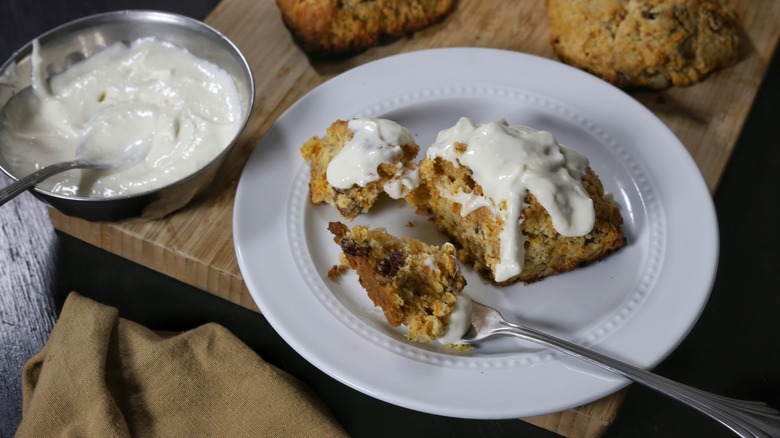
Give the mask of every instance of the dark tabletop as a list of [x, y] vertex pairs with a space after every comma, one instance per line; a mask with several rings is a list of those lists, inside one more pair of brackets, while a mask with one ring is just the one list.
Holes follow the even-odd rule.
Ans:
[[[72, 290], [119, 309], [121, 315], [154, 329], [183, 330], [211, 321], [223, 324], [266, 360], [305, 381], [321, 397], [352, 436], [395, 436], [401, 434], [439, 436], [555, 436], [549, 432], [518, 420], [480, 421], [448, 418], [419, 413], [378, 401], [340, 384], [305, 361], [280, 338], [262, 316], [53, 230], [44, 206], [27, 193], [0, 208], [0, 438], [13, 436], [22, 416], [21, 370], [25, 362], [44, 345], [68, 293]], [[780, 58], [775, 55], [714, 199], [720, 228], [721, 254], [713, 293], [697, 324], [678, 348], [654, 370], [661, 375], [705, 390], [732, 397], [762, 400], [780, 408], [780, 201]], [[203, 19], [218, 2], [214, 0], [181, 0], [162, 2], [147, 0], [86, 0], [72, 1], [40, 0], [1, 0], [0, 5], [0, 60], [6, 60], [14, 51], [47, 29], [79, 17], [105, 11], [132, 8], [167, 10]], [[607, 432], [606, 437], [633, 437], [732, 436], [725, 429], [697, 412], [644, 388], [632, 385], [616, 420]], [[0, 175], [2, 186], [11, 180]]]

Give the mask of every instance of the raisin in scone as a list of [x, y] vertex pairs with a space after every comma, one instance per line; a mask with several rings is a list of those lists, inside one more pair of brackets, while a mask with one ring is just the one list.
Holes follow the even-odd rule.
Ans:
[[310, 199], [313, 204], [327, 203], [336, 208], [342, 216], [350, 219], [367, 212], [383, 192], [396, 199], [404, 198], [417, 185], [418, 171], [415, 160], [419, 147], [408, 130], [395, 122], [385, 119], [358, 118], [349, 121], [337, 120], [328, 128], [324, 137], [313, 137], [300, 148], [303, 158], [310, 163]]
[[440, 21], [453, 10], [455, 4], [453, 0], [277, 0], [277, 4], [282, 14], [283, 21], [305, 52], [323, 56], [342, 55], [351, 55], [367, 49], [414, 33]]
[[395, 327], [403, 325], [409, 328], [407, 335], [409, 340], [427, 343], [437, 341], [446, 344], [455, 344], [470, 326], [470, 299], [461, 293], [466, 283], [456, 262], [456, 251], [453, 245], [447, 243], [441, 246], [430, 245], [415, 239], [394, 236], [386, 232], [384, 228], [371, 229], [365, 226], [355, 226], [351, 229], [340, 222], [331, 222], [328, 227], [334, 236], [334, 240], [340, 247], [351, 268], [357, 272], [360, 283], [374, 304], [382, 309], [388, 323]]
[[672, 85], [687, 86], [700, 81], [713, 70], [737, 63], [739, 52], [737, 16], [718, 0], [547, 0], [551, 42], [553, 48], [562, 61], [598, 76], [611, 83], [623, 88], [636, 87], [663, 89]]
[[461, 118], [454, 127], [441, 131], [420, 164], [420, 186], [406, 199], [421, 212], [430, 215], [439, 228], [458, 242], [460, 260], [471, 265], [495, 284], [504, 286], [520, 281], [528, 283], [599, 260], [626, 244], [620, 211], [604, 192], [602, 183], [590, 167], [586, 156], [558, 143], [551, 133], [520, 126], [510, 126], [502, 120], [477, 125], [467, 118]]

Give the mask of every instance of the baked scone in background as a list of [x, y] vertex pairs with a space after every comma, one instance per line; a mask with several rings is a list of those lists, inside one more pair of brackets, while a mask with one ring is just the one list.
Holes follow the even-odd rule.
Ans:
[[720, 0], [547, 0], [547, 4], [552, 46], [562, 61], [592, 73], [611, 83], [624, 88], [637, 87], [663, 89], [672, 85], [687, 86], [700, 81], [713, 70], [736, 63], [739, 55], [739, 40], [737, 18]]
[[307, 53], [323, 56], [346, 55], [356, 54], [367, 49], [411, 34], [438, 22], [451, 12], [454, 7], [454, 0], [276, 0], [285, 24], [292, 33], [299, 44]]

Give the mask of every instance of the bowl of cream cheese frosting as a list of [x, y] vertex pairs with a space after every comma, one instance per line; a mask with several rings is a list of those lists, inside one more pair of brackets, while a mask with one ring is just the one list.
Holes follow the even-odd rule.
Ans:
[[164, 216], [184, 206], [212, 182], [249, 119], [254, 99], [254, 84], [250, 67], [236, 46], [218, 31], [195, 19], [158, 11], [131, 10], [98, 14], [67, 23], [38, 37], [16, 52], [0, 69], [0, 170], [16, 180], [51, 164], [73, 160], [88, 134], [103, 141], [97, 150], [109, 156], [120, 156], [131, 141], [147, 143], [143, 156], [115, 169], [74, 169], [52, 177], [32, 189], [33, 194], [61, 212], [93, 221], [110, 221], [133, 217], [155, 218]]

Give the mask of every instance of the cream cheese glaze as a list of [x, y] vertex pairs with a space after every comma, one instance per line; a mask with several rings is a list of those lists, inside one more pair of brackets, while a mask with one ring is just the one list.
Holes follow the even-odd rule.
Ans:
[[[448, 318], [444, 333], [437, 338], [438, 342], [445, 345], [450, 344], [458, 344], [462, 343], [462, 337], [467, 333], [471, 326], [471, 320], [473, 308], [469, 297], [461, 294], [456, 294], [456, 303]], [[434, 257], [430, 255], [423, 259], [423, 265], [432, 270], [439, 270]], [[446, 242], [445, 246], [453, 247], [452, 243]], [[457, 264], [453, 256], [453, 262]]]
[[347, 141], [341, 150], [329, 163], [326, 174], [327, 181], [333, 187], [340, 189], [348, 189], [354, 186], [365, 187], [368, 183], [380, 180], [378, 169], [381, 164], [397, 162], [398, 171], [394, 177], [384, 185], [383, 189], [391, 197], [395, 199], [401, 198], [419, 185], [419, 175], [418, 168], [412, 163], [406, 167], [399, 161], [403, 154], [402, 145], [411, 145], [415, 143], [413, 136], [406, 128], [395, 122], [387, 119], [365, 118], [357, 118], [348, 121], [348, 127], [354, 134], [351, 140]]
[[107, 141], [103, 147], [93, 142], [92, 153], [119, 154], [114, 148], [126, 147], [128, 142], [149, 141], [150, 147], [145, 157], [137, 163], [113, 170], [75, 170], [66, 172], [41, 183], [38, 187], [58, 194], [86, 197], [106, 197], [133, 194], [159, 188], [194, 173], [219, 155], [230, 143], [240, 128], [242, 117], [238, 89], [229, 74], [215, 64], [199, 58], [185, 50], [150, 37], [137, 40], [128, 44], [116, 43], [45, 81], [37, 41], [33, 43], [32, 63], [33, 69], [32, 86], [13, 97], [3, 109], [0, 139], [3, 154], [16, 175], [25, 175], [52, 163], [73, 160], [84, 133], [90, 132]]
[[550, 215], [555, 229], [564, 236], [580, 236], [589, 233], [595, 224], [595, 213], [592, 201], [580, 181], [589, 164], [585, 156], [574, 150], [558, 143], [551, 133], [522, 126], [509, 126], [505, 120], [493, 121], [475, 125], [470, 119], [463, 117], [454, 126], [439, 133], [436, 140], [426, 153], [430, 159], [440, 158], [450, 161], [457, 166], [465, 166], [469, 168], [476, 183], [482, 187], [485, 196], [462, 192], [441, 194], [462, 205], [461, 214], [465, 216], [479, 208], [486, 207], [503, 222], [500, 238], [500, 261], [494, 269], [495, 281], [506, 281], [522, 271], [525, 256], [524, 245], [525, 240], [519, 226], [522, 220], [521, 213], [526, 206], [524, 199], [527, 192], [533, 194]]
[[462, 343], [463, 336], [467, 333], [471, 326], [472, 308], [471, 299], [464, 295], [458, 295], [455, 307], [450, 315], [448, 323], [444, 333], [436, 340], [442, 344], [457, 344]]

